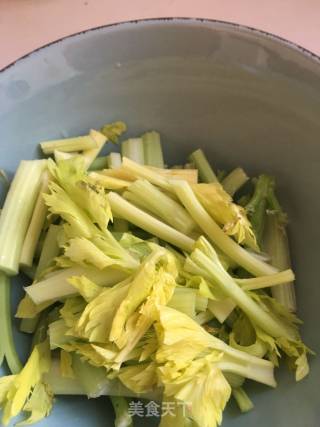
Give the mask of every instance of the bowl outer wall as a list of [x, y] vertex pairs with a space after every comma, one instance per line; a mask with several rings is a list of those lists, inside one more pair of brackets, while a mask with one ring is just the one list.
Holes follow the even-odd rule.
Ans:
[[[166, 159], [173, 163], [183, 162], [192, 149], [202, 147], [215, 167], [229, 169], [241, 165], [251, 176], [263, 172], [274, 174], [277, 179], [280, 195], [289, 214], [293, 260], [297, 278], [297, 293], [300, 317], [304, 319], [303, 336], [308, 345], [319, 352], [320, 296], [318, 273], [318, 259], [320, 203], [318, 199], [320, 155], [319, 135], [320, 99], [320, 63], [316, 56], [287, 42], [255, 30], [225, 23], [190, 19], [166, 19], [133, 22], [99, 28], [66, 38], [37, 51], [10, 66], [0, 74], [0, 166], [12, 175], [21, 159], [31, 159], [38, 156], [38, 143], [46, 139], [78, 135], [112, 120], [125, 120], [129, 127], [129, 135], [136, 135], [148, 128], [161, 131]], [[311, 360], [311, 375], [297, 386], [291, 374], [281, 370], [276, 374], [280, 386], [274, 391], [252, 383], [248, 388], [256, 407], [253, 412], [240, 416], [232, 403], [225, 415], [223, 427], [243, 426], [316, 427], [320, 425], [320, 360], [316, 357]], [[103, 398], [84, 404], [84, 398], [59, 397], [52, 416], [38, 425], [52, 427], [61, 422], [69, 426], [113, 426], [112, 411]], [[15, 307], [26, 278], [13, 280], [13, 307]], [[16, 332], [21, 354], [25, 354], [29, 339]], [[137, 420], [136, 425], [157, 425], [157, 420]]]

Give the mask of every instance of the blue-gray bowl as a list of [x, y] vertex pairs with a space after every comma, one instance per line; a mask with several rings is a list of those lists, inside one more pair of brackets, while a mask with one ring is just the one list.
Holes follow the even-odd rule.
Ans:
[[[38, 50], [9, 66], [0, 75], [0, 167], [12, 174], [20, 160], [37, 157], [37, 143], [42, 140], [79, 134], [110, 121], [121, 119], [127, 122], [132, 136], [146, 129], [158, 129], [162, 134], [166, 158], [173, 162], [181, 162], [194, 147], [204, 148], [214, 166], [229, 168], [242, 165], [250, 175], [265, 171], [276, 176], [283, 201], [289, 213], [293, 260], [297, 276], [297, 293], [300, 317], [304, 319], [303, 336], [309, 346], [319, 353], [320, 295], [318, 266], [320, 234], [320, 203], [318, 198], [320, 162], [320, 60], [315, 55], [282, 39], [248, 28], [226, 23], [192, 19], [165, 19], [133, 22], [99, 28], [69, 37]], [[241, 416], [231, 404], [225, 414], [223, 427], [318, 427], [320, 423], [320, 362], [317, 356], [311, 360], [311, 375], [298, 385], [286, 370], [277, 372], [278, 387], [275, 391], [252, 383], [251, 394], [256, 410]], [[106, 398], [88, 401], [80, 397], [58, 397], [52, 415], [39, 424], [44, 427], [63, 425], [70, 427], [104, 427], [113, 425], [112, 410]], [[28, 343], [27, 338], [17, 332], [16, 339], [24, 356]], [[21, 294], [21, 279], [13, 283], [15, 305]], [[136, 425], [156, 426], [159, 420], [138, 419]]]

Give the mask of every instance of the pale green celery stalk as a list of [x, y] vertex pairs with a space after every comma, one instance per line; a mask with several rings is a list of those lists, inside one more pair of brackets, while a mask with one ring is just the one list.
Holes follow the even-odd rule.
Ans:
[[214, 262], [197, 248], [191, 255], [192, 260], [202, 269], [208, 274], [213, 282], [244, 311], [254, 324], [260, 327], [267, 333], [276, 338], [280, 338], [280, 337], [291, 340], [296, 340], [296, 335], [295, 331], [288, 327], [280, 321], [276, 321], [270, 314], [265, 311], [245, 292], [223, 268]]
[[39, 278], [42, 273], [46, 268], [50, 266], [54, 259], [59, 254], [60, 250], [58, 243], [58, 235], [61, 231], [62, 227], [58, 225], [50, 224], [49, 228], [45, 237], [44, 242], [35, 274], [35, 278]]
[[188, 183], [184, 181], [174, 180], [170, 180], [171, 184], [175, 190], [177, 195], [193, 219], [214, 244], [223, 252], [234, 261], [255, 276], [262, 276], [275, 273], [277, 270], [273, 267], [257, 259], [249, 253], [228, 236], [222, 230], [206, 211], [196, 197]]
[[251, 223], [257, 239], [258, 244], [261, 245], [265, 223], [266, 218], [267, 206], [267, 199], [270, 189], [274, 187], [274, 180], [272, 177], [265, 175], [260, 175], [255, 183], [255, 187], [254, 192], [252, 197], [245, 207], [249, 219]]
[[97, 145], [96, 141], [89, 135], [84, 136], [54, 140], [47, 141], [40, 143], [41, 148], [44, 154], [49, 155], [47, 154], [52, 154], [56, 150], [64, 152], [72, 152], [85, 150], [92, 149], [96, 149]]
[[157, 131], [146, 132], [142, 137], [144, 150], [144, 155], [145, 165], [152, 166], [160, 168], [164, 168], [164, 163], [160, 135]]
[[171, 299], [167, 305], [172, 308], [176, 310], [186, 314], [193, 319], [196, 317], [196, 290], [191, 288], [176, 287], [173, 295]]
[[203, 325], [211, 321], [214, 317], [213, 313], [210, 311], [208, 310], [204, 312], [200, 312], [200, 313], [196, 315], [195, 319], [198, 324]]
[[[158, 401], [161, 397], [161, 391], [160, 389], [144, 394], [137, 394], [126, 388], [119, 380], [115, 379], [111, 380], [106, 377], [107, 373], [106, 369], [104, 369], [104, 374], [101, 370], [102, 375], [96, 373], [96, 377], [98, 377], [99, 383], [95, 385], [92, 380], [90, 383], [94, 395], [102, 396], [120, 396], [137, 398], [144, 399], [142, 398]], [[59, 360], [53, 358], [49, 373], [45, 374], [44, 379], [45, 382], [50, 385], [54, 395], [86, 395], [87, 393], [77, 374], [75, 379], [61, 377]], [[90, 368], [99, 369], [92, 366], [86, 362], [81, 362], [86, 365], [82, 371], [85, 377], [91, 372]], [[86, 374], [84, 371], [88, 366], [89, 368], [88, 372]], [[103, 376], [104, 378], [104, 384], [103, 381]]]
[[250, 399], [247, 394], [242, 387], [237, 387], [239, 388], [233, 388], [232, 391], [232, 395], [236, 401], [237, 404], [241, 412], [244, 413], [248, 412], [254, 408], [253, 402]]
[[19, 262], [23, 244], [30, 221], [41, 183], [42, 174], [47, 165], [47, 160], [35, 160], [33, 161], [21, 161], [12, 182], [1, 213], [0, 220], [0, 269], [10, 275], [14, 275], [18, 273], [19, 267]]
[[1, 272], [0, 275], [0, 367], [2, 364], [5, 357], [9, 368], [12, 374], [17, 374], [23, 368], [16, 350], [13, 338], [10, 295], [11, 285], [9, 279], [5, 274]]
[[113, 231], [115, 232], [119, 232], [124, 233], [129, 231], [129, 225], [128, 221], [125, 220], [120, 218], [114, 218], [113, 223]]
[[111, 268], [106, 268], [105, 270], [101, 270], [79, 267], [75, 267], [73, 268], [64, 269], [49, 277], [45, 278], [41, 281], [25, 288], [26, 293], [27, 293], [36, 305], [38, 305], [48, 301], [55, 301], [79, 294], [77, 291], [68, 281], [70, 277], [83, 275], [98, 285], [103, 286], [111, 286], [121, 281], [129, 275], [123, 271]]
[[95, 171], [102, 170], [108, 168], [108, 156], [99, 156], [92, 162], [89, 168], [89, 171]]
[[172, 187], [168, 179], [160, 175], [156, 172], [150, 168], [140, 165], [126, 157], [122, 158], [122, 167], [138, 178], [142, 178], [147, 180], [151, 183], [163, 189], [168, 191], [172, 191]]
[[209, 301], [207, 300], [209, 299], [198, 294], [198, 292], [197, 291], [195, 303], [195, 307], [197, 312], [204, 312], [207, 310]]
[[107, 160], [108, 168], [113, 169], [121, 168], [122, 162], [121, 154], [117, 152], [112, 152], [107, 156]]
[[96, 398], [101, 395], [107, 381], [107, 371], [104, 367], [99, 368], [91, 365], [86, 361], [82, 361], [80, 356], [74, 353], [73, 352], [72, 359], [72, 364], [73, 368], [76, 378], [78, 378], [80, 383], [84, 389], [86, 393], [89, 398]]
[[222, 324], [223, 324], [233, 311], [236, 307], [236, 305], [232, 299], [228, 298], [221, 300], [214, 301], [216, 300], [209, 300], [208, 304], [208, 308], [218, 321]]
[[114, 192], [110, 192], [108, 195], [109, 202], [113, 213], [127, 220], [131, 223], [159, 238], [179, 248], [188, 252], [192, 250], [195, 241], [182, 233], [167, 225], [141, 210], [136, 207]]
[[249, 180], [249, 177], [248, 177], [243, 169], [238, 167], [232, 171], [223, 179], [221, 183], [225, 191], [233, 197], [236, 192]]
[[20, 257], [20, 265], [30, 267], [32, 266], [37, 244], [39, 240], [41, 232], [43, 228], [45, 221], [47, 213], [47, 208], [44, 201], [43, 197], [43, 193], [46, 193], [48, 190], [49, 176], [47, 171], [43, 171], [42, 182], [38, 196], [35, 205], [31, 219], [24, 241]]
[[39, 316], [35, 316], [34, 318], [25, 318], [21, 319], [20, 326], [19, 328], [21, 332], [32, 334], [34, 333], [37, 327], [39, 320]]
[[145, 180], [138, 180], [129, 186], [123, 196], [127, 198], [129, 192], [135, 196], [133, 200], [128, 197], [128, 199], [132, 201], [136, 200], [141, 203], [142, 207], [146, 207], [148, 211], [159, 217], [169, 225], [185, 234], [189, 234], [197, 226], [189, 214], [181, 204], [177, 202], [167, 195], [165, 194], [152, 184]]
[[65, 152], [57, 150], [54, 150], [54, 158], [57, 163], [60, 161], [64, 160], [68, 160], [79, 155], [79, 153], [77, 152]]
[[242, 387], [245, 381], [245, 378], [236, 374], [234, 374], [230, 372], [225, 372], [224, 375], [227, 380], [231, 386], [233, 388], [237, 388]]
[[205, 155], [201, 149], [199, 149], [195, 151], [189, 156], [190, 163], [191, 162], [195, 165], [198, 170], [199, 174], [199, 177], [202, 182], [207, 183], [218, 182], [218, 180]]
[[127, 140], [122, 142], [121, 147], [121, 152], [123, 157], [126, 157], [134, 161], [139, 164], [143, 165], [144, 163], [144, 151], [143, 142], [142, 138], [131, 138]]
[[49, 322], [48, 313], [49, 315], [49, 310], [45, 310], [45, 311], [41, 313], [32, 341], [32, 348], [33, 348], [38, 344], [42, 343], [43, 342], [47, 339], [48, 335], [47, 336]]
[[[291, 264], [288, 239], [285, 226], [283, 223], [279, 214], [275, 213], [267, 216], [263, 245], [264, 249], [271, 257], [271, 264], [280, 269], [285, 269], [290, 268]], [[291, 311], [297, 311], [294, 283], [294, 277], [291, 277], [287, 282], [271, 289], [272, 295], [275, 299]]]
[[285, 284], [294, 281], [295, 277], [294, 273], [291, 269], [287, 269], [278, 273], [266, 276], [262, 276], [257, 278], [239, 279], [235, 279], [236, 283], [241, 286], [242, 289], [246, 291], [255, 290], [271, 287], [272, 292], [274, 289], [273, 287]]
[[88, 169], [99, 154], [103, 148], [107, 140], [106, 136], [99, 132], [91, 128], [89, 136], [95, 141], [97, 147], [84, 150], [82, 154], [84, 161], [85, 167]]
[[125, 397], [121, 396], [110, 396], [110, 399], [114, 409], [115, 415], [115, 427], [133, 427], [132, 417], [131, 416], [129, 412], [129, 406], [127, 401]]

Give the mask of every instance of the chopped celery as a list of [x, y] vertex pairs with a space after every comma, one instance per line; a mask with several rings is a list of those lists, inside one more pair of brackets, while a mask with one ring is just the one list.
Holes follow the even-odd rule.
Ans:
[[25, 318], [21, 319], [20, 326], [20, 331], [25, 333], [32, 334], [34, 333], [37, 327], [39, 321], [39, 317], [37, 316], [33, 318]]
[[228, 193], [233, 197], [236, 192], [250, 179], [242, 168], [237, 168], [232, 171], [223, 179], [221, 183], [226, 192]]
[[108, 167], [108, 156], [99, 156], [92, 162], [89, 168], [89, 171], [97, 171], [102, 170]]
[[133, 427], [132, 417], [131, 416], [129, 412], [129, 406], [127, 401], [125, 397], [121, 396], [110, 396], [110, 399], [114, 409], [115, 415], [115, 427]]
[[233, 388], [232, 390], [232, 394], [238, 405], [241, 412], [244, 413], [248, 412], [254, 408], [254, 406], [252, 402], [242, 387], [237, 387], [239, 388]]
[[123, 280], [128, 274], [123, 271], [111, 268], [108, 268], [104, 270], [100, 270], [80, 267], [74, 267], [76, 268], [71, 268], [60, 270], [55, 274], [33, 285], [26, 287], [25, 290], [35, 304], [38, 305], [52, 300], [53, 301], [76, 295], [78, 293], [75, 287], [72, 286], [68, 281], [68, 279], [74, 276], [85, 276], [90, 280], [101, 286], [111, 286]]
[[[289, 248], [288, 239], [285, 226], [281, 218], [280, 214], [275, 213], [267, 216], [266, 222], [266, 226], [263, 243], [264, 249], [271, 257], [271, 264], [277, 268], [282, 269], [287, 269], [291, 267], [290, 253]], [[271, 289], [272, 295], [275, 299], [291, 311], [296, 311], [296, 300], [294, 284], [294, 277], [288, 277], [287, 282], [282, 282], [282, 284]]]
[[199, 226], [215, 245], [229, 257], [255, 276], [263, 276], [276, 272], [275, 268], [257, 259], [249, 253], [223, 232], [221, 229], [205, 210], [197, 199], [189, 184], [183, 181], [178, 181], [171, 180], [171, 184], [174, 188], [177, 195], [191, 216]]
[[168, 304], [168, 306], [173, 308], [186, 314], [190, 317], [194, 319], [196, 316], [196, 290], [191, 288], [178, 287], [180, 288], [176, 288], [174, 293]]
[[271, 290], [273, 290], [273, 287], [278, 286], [291, 282], [295, 279], [295, 275], [291, 269], [288, 269], [277, 273], [265, 276], [261, 276], [256, 278], [240, 279], [234, 279], [242, 288], [242, 289], [247, 291], [261, 289], [271, 287]]
[[266, 217], [267, 205], [267, 200], [270, 189], [274, 187], [274, 180], [272, 177], [265, 175], [260, 175], [255, 183], [255, 188], [254, 193], [252, 197], [245, 207], [249, 218], [253, 227], [258, 243], [261, 244], [262, 240]]
[[191, 184], [197, 184], [198, 182], [198, 170], [196, 169], [161, 169], [153, 167], [147, 167], [151, 170], [159, 174], [160, 175], [169, 179], [177, 179], [184, 180], [190, 183]]
[[192, 239], [180, 232], [165, 224], [148, 214], [137, 208], [116, 193], [110, 192], [108, 195], [111, 207], [114, 214], [126, 219], [130, 222], [146, 231], [186, 251], [191, 252], [194, 242]]
[[79, 153], [77, 152], [65, 152], [57, 150], [54, 150], [54, 158], [57, 163], [60, 161], [65, 160], [66, 160], [70, 159], [79, 155]]
[[116, 152], [111, 152], [107, 157], [107, 162], [108, 168], [113, 169], [120, 168], [122, 163], [121, 154]]
[[18, 273], [19, 264], [23, 243], [30, 221], [41, 183], [42, 174], [47, 165], [47, 160], [36, 160], [34, 161], [21, 161], [10, 187], [0, 218], [0, 269], [10, 275], [14, 275]]
[[217, 301], [213, 300], [210, 300], [208, 304], [208, 308], [220, 323], [224, 323], [225, 321], [233, 311], [235, 309], [236, 305], [233, 301], [233, 300], [229, 298], [225, 298], [225, 299]]
[[160, 135], [158, 132], [152, 131], [146, 133], [142, 136], [144, 151], [144, 163], [149, 166], [152, 166], [160, 168], [164, 168], [164, 163]]
[[122, 161], [122, 168], [132, 174], [136, 177], [146, 179], [151, 183], [160, 187], [166, 190], [171, 190], [171, 186], [169, 180], [165, 177], [156, 172], [151, 168], [142, 166], [126, 157], [124, 157]]
[[185, 209], [178, 203], [149, 182], [145, 180], [137, 180], [127, 188], [127, 192], [123, 195], [127, 200], [131, 201], [139, 207], [146, 208], [148, 213], [150, 212], [160, 218], [172, 227], [185, 234], [189, 234], [196, 226], [196, 224]]
[[245, 382], [245, 378], [233, 373], [229, 372], [228, 372], [224, 374], [226, 375], [225, 376], [232, 388], [237, 388], [241, 387], [244, 383]]
[[122, 156], [130, 159], [134, 161], [139, 164], [143, 165], [144, 163], [144, 151], [143, 140], [140, 138], [131, 138], [121, 143], [121, 148]]
[[82, 156], [84, 159], [84, 164], [86, 168], [87, 169], [88, 169], [99, 154], [107, 141], [107, 138], [102, 133], [97, 131], [91, 128], [90, 132], [90, 136], [95, 142], [97, 147], [93, 148], [85, 149], [82, 154]]
[[204, 271], [208, 278], [209, 278], [245, 312], [252, 321], [270, 335], [277, 338], [282, 337], [289, 340], [295, 340], [296, 336], [295, 331], [288, 326], [286, 324], [276, 320], [267, 312], [262, 309], [234, 280], [223, 268], [213, 261], [199, 249], [195, 249], [191, 256], [192, 260]]
[[52, 154], [56, 150], [64, 152], [72, 152], [85, 150], [92, 149], [97, 149], [97, 143], [89, 134], [84, 136], [54, 140], [47, 141], [40, 143], [41, 148], [44, 154]]
[[22, 368], [20, 360], [15, 348], [13, 337], [11, 315], [11, 307], [10, 294], [11, 286], [10, 282], [8, 278], [5, 274], [1, 272], [0, 275], [0, 367], [4, 359], [5, 358], [10, 370], [14, 374], [19, 373]]
[[37, 244], [39, 240], [41, 232], [43, 228], [45, 221], [47, 213], [47, 208], [44, 201], [42, 194], [48, 192], [48, 185], [49, 179], [48, 172], [44, 171], [42, 178], [42, 182], [38, 196], [35, 205], [29, 226], [26, 234], [21, 253], [20, 258], [20, 264], [26, 266], [30, 267], [32, 266]]
[[58, 225], [50, 224], [49, 228], [45, 237], [44, 242], [40, 256], [35, 274], [36, 278], [39, 278], [46, 268], [50, 266], [54, 260], [55, 257], [59, 255], [60, 249], [58, 243], [58, 234], [62, 231], [62, 227]]
[[208, 310], [204, 312], [200, 312], [200, 313], [196, 315], [195, 320], [196, 320], [198, 324], [203, 325], [209, 322], [214, 318], [214, 314], [209, 310]]
[[124, 122], [120, 121], [116, 121], [108, 124], [105, 124], [100, 130], [101, 133], [106, 136], [108, 140], [114, 143], [117, 143], [119, 138], [123, 133], [127, 131], [127, 126]]
[[91, 172], [89, 175], [90, 181], [91, 182], [104, 188], [110, 190], [123, 190], [130, 186], [131, 182], [109, 176], [95, 172]]
[[218, 180], [205, 155], [201, 149], [198, 149], [191, 154], [189, 158], [190, 162], [191, 162], [195, 165], [199, 172], [199, 176], [201, 181], [206, 183], [217, 182]]

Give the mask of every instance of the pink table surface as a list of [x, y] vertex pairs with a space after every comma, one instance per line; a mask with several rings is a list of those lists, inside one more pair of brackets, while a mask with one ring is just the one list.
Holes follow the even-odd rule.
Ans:
[[23, 55], [49, 42], [73, 33], [105, 24], [141, 18], [166, 17], [172, 16], [189, 17], [199, 17], [217, 19], [239, 23], [265, 30], [283, 37], [297, 43], [314, 52], [320, 54], [320, 0], [268, 0], [264, 1], [254, 0], [0, 0], [0, 69]]

